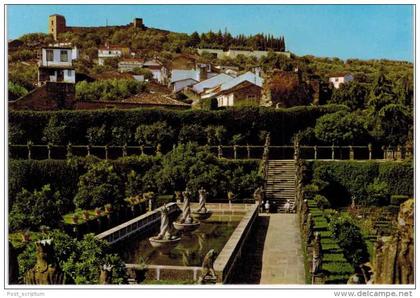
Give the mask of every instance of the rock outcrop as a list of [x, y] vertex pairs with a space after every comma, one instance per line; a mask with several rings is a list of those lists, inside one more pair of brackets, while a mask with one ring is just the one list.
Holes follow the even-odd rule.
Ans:
[[381, 237], [376, 244], [374, 271], [374, 284], [414, 284], [414, 200], [411, 199], [401, 204], [398, 216], [398, 223], [397, 230], [393, 236]]

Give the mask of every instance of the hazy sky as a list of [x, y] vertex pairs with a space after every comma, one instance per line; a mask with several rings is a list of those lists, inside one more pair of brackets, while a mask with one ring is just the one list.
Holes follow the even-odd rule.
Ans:
[[253, 34], [261, 32], [285, 36], [287, 49], [298, 55], [310, 54], [317, 56], [339, 57], [343, 59], [352, 58], [368, 59], [373, 58], [381, 58], [413, 61], [413, 18], [414, 14], [412, 5], [8, 5], [8, 39], [12, 39], [31, 32], [47, 32], [47, 20], [49, 15], [56, 13], [64, 15], [68, 26], [84, 26], [105, 25], [107, 20], [109, 25], [128, 24], [135, 17], [142, 17], [146, 26], [165, 29], [173, 31], [190, 33], [194, 31], [203, 32], [227, 28], [232, 34]]

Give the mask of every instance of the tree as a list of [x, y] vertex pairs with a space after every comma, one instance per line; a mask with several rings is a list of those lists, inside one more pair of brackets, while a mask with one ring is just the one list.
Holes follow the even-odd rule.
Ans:
[[[54, 252], [53, 261], [63, 270], [65, 278], [64, 279], [65, 284], [99, 284], [100, 268], [104, 265], [112, 265], [111, 278], [111, 284], [122, 284], [127, 283], [127, 274], [125, 264], [117, 254], [113, 254], [110, 247], [105, 241], [97, 239], [94, 234], [87, 234], [80, 240], [74, 239], [60, 230], [47, 231], [45, 238], [53, 239], [52, 243]], [[18, 256], [19, 272], [21, 279], [27, 271], [34, 266], [36, 262], [35, 243], [32, 242], [27, 245], [22, 253]]]
[[87, 135], [86, 135], [89, 144], [102, 145], [104, 145], [106, 137], [106, 127], [104, 123], [102, 126], [98, 127], [89, 127], [87, 130]]
[[65, 138], [67, 130], [67, 125], [66, 125], [60, 121], [56, 115], [53, 115], [48, 122], [47, 126], [44, 128], [43, 133], [43, 141], [46, 141], [55, 144], [64, 144], [65, 142]]
[[8, 100], [10, 101], [15, 100], [27, 94], [28, 92], [24, 87], [16, 83], [10, 82], [8, 82]]
[[205, 143], [206, 141], [206, 135], [205, 128], [201, 126], [196, 124], [191, 124], [193, 125], [183, 125], [179, 133], [178, 137], [178, 141], [181, 143], [195, 142], [201, 145]]
[[199, 35], [196, 31], [192, 33], [189, 40], [189, 46], [193, 47], [197, 47], [199, 44], [201, 40]]
[[359, 83], [355, 81], [350, 81], [350, 82], [340, 85], [340, 88], [334, 90], [331, 99], [328, 103], [342, 104], [347, 106], [353, 111], [359, 109], [364, 109], [368, 93], [368, 89], [364, 85]]
[[164, 149], [169, 149], [174, 142], [175, 136], [175, 132], [172, 127], [171, 127], [165, 122], [156, 122], [150, 125], [141, 125], [136, 128], [135, 138], [138, 143], [142, 145], [151, 145], [156, 147], [159, 143]]
[[384, 75], [383, 73], [380, 73], [373, 84], [368, 105], [369, 127], [371, 133], [377, 140], [381, 140], [388, 145], [403, 145], [407, 140], [409, 131], [412, 124], [412, 115], [409, 108], [399, 103], [398, 96], [394, 93], [392, 84]]
[[356, 113], [349, 113], [345, 111], [340, 111], [335, 113], [325, 115], [317, 119], [314, 131], [317, 138], [327, 143], [338, 145], [360, 144], [362, 141], [366, 140], [367, 134], [364, 119]]
[[225, 140], [226, 135], [227, 131], [225, 127], [221, 125], [215, 126], [209, 125], [205, 130], [205, 131], [207, 135], [207, 143], [210, 145], [216, 145], [223, 144], [223, 143]]
[[369, 256], [366, 244], [364, 240], [359, 227], [355, 225], [349, 217], [345, 216], [332, 216], [330, 222], [329, 228], [332, 233], [332, 236], [343, 250], [343, 253], [346, 259], [356, 268], [361, 264], [365, 263], [369, 260]]
[[52, 227], [57, 227], [62, 219], [61, 210], [63, 203], [59, 192], [54, 192], [49, 184], [42, 186], [41, 190], [34, 190], [32, 193], [24, 188], [17, 196], [10, 213], [9, 223], [11, 231], [22, 230], [28, 228], [33, 229], [38, 228], [42, 225], [46, 225]]
[[382, 108], [388, 104], [395, 103], [396, 101], [396, 96], [393, 91], [393, 87], [391, 82], [385, 76], [383, 72], [380, 72], [374, 82], [373, 82], [371, 91], [369, 97], [368, 107], [372, 116], [377, 115]]
[[93, 209], [97, 207], [101, 207], [107, 204], [111, 204], [117, 209], [123, 202], [123, 187], [121, 179], [115, 171], [113, 165], [106, 161], [101, 162], [95, 163], [89, 165], [88, 171], [79, 178], [78, 190], [74, 200], [75, 205], [79, 208], [86, 209]]
[[153, 74], [149, 69], [141, 68], [137, 68], [139, 67], [135, 68], [134, 68], [132, 72], [136, 75], [143, 75], [145, 80], [149, 80], [153, 79]]

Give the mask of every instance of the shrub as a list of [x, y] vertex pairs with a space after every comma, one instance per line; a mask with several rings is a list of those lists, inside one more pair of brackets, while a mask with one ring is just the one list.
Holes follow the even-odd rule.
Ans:
[[155, 147], [159, 144], [165, 149], [169, 149], [174, 142], [175, 138], [175, 131], [165, 122], [158, 122], [148, 125], [141, 125], [136, 128], [135, 138], [138, 143], [142, 145], [151, 145]]
[[391, 200], [390, 198], [391, 205], [399, 206], [404, 202], [409, 199], [409, 197], [405, 195], [391, 195]]
[[388, 186], [386, 182], [382, 181], [381, 181], [377, 178], [375, 178], [373, 183], [369, 184], [366, 189], [367, 193], [367, 197], [365, 202], [369, 205], [384, 205], [388, 203], [389, 203]]
[[340, 112], [325, 115], [317, 119], [314, 131], [317, 138], [327, 143], [340, 145], [357, 144], [366, 144], [368, 134], [365, 128], [365, 122], [363, 117], [355, 113], [350, 113], [343, 111], [338, 111]]
[[319, 187], [315, 184], [310, 184], [305, 186], [304, 185], [303, 191], [303, 195], [304, 199], [310, 200], [308, 199], [313, 199], [318, 192], [319, 191]]
[[412, 162], [386, 162], [379, 164], [379, 172], [378, 176], [379, 180], [386, 182], [389, 188], [389, 192], [392, 196], [398, 194], [412, 196], [414, 195], [414, 168]]
[[[95, 238], [93, 234], [86, 234], [83, 239], [78, 241], [70, 237], [66, 234], [57, 230], [49, 231], [46, 236], [53, 239], [52, 243], [54, 250], [53, 261], [57, 263], [63, 271], [66, 284], [99, 284], [100, 268], [104, 264], [113, 265], [111, 284], [121, 284], [127, 282], [127, 276], [124, 263], [118, 255], [112, 254], [109, 245], [104, 241]], [[22, 253], [18, 257], [20, 279], [22, 279], [25, 273], [34, 266], [36, 262], [35, 243], [32, 242], [27, 245]]]
[[29, 192], [33, 193], [37, 189], [41, 189], [44, 185], [49, 184], [51, 188], [60, 193], [62, 202], [61, 211], [63, 214], [73, 210], [73, 199], [77, 189], [77, 183], [80, 175], [85, 172], [84, 165], [78, 164], [71, 164], [64, 160], [45, 160], [41, 161], [33, 160], [9, 160], [9, 175], [8, 180], [9, 210], [12, 210], [13, 205], [19, 200], [18, 195], [24, 187]]
[[182, 143], [195, 142], [202, 145], [206, 143], [206, 139], [207, 137], [206, 133], [205, 128], [199, 125], [193, 124], [191, 125], [184, 125], [181, 129], [178, 136], [178, 142]]
[[99, 127], [91, 127], [87, 129], [87, 134], [86, 136], [89, 144], [102, 145], [106, 144], [105, 143], [106, 135], [106, 129], [105, 125], [103, 125]]
[[314, 200], [317, 206], [322, 210], [326, 209], [331, 207], [331, 205], [327, 198], [325, 196], [319, 195], [315, 195]]
[[330, 224], [330, 228], [333, 237], [337, 242], [342, 249], [345, 257], [353, 266], [355, 269], [361, 264], [366, 262], [369, 260], [369, 256], [366, 243], [365, 242], [359, 227], [352, 223], [350, 218], [343, 216], [336, 216], [331, 218]]
[[110, 163], [103, 161], [98, 163], [90, 165], [88, 171], [80, 177], [78, 185], [78, 191], [74, 199], [74, 203], [78, 208], [87, 209], [93, 209], [97, 207], [101, 207], [107, 204], [112, 204], [114, 208], [118, 208], [123, 201], [123, 189], [121, 179], [114, 170], [114, 167]]
[[86, 101], [105, 100], [121, 100], [132, 96], [142, 91], [146, 88], [144, 83], [129, 79], [111, 79], [109, 80], [105, 80], [97, 81], [89, 83], [85, 81], [80, 82], [76, 84], [76, 99]]
[[16, 201], [11, 210], [9, 220], [9, 226], [12, 231], [27, 229], [27, 228], [32, 229], [38, 228], [42, 225], [47, 225], [51, 227], [57, 227], [61, 220], [61, 212], [63, 203], [59, 192], [55, 192], [52, 190], [50, 185], [44, 185], [41, 190], [35, 190], [31, 192], [23, 188], [21, 192], [17, 194]]
[[207, 143], [210, 145], [216, 145], [223, 144], [224, 140], [225, 142], [225, 137], [227, 132], [223, 125], [219, 125], [217, 126], [211, 125], [205, 129], [205, 131], [207, 135]]

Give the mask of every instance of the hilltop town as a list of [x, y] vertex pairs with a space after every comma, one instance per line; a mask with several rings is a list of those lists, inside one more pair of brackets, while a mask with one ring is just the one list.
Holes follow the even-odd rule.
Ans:
[[[227, 32], [209, 32], [201, 35], [195, 32], [190, 35], [146, 27], [141, 18], [135, 18], [130, 24], [117, 26], [87, 27], [68, 26], [64, 16], [53, 14], [48, 19], [48, 34], [38, 33], [25, 35], [18, 39], [9, 42], [9, 105], [11, 109], [49, 110], [54, 109], [78, 109], [159, 107], [188, 109], [193, 108], [221, 108], [235, 106], [264, 106], [273, 108], [324, 104], [331, 101], [341, 84], [351, 82], [365, 86], [371, 84], [379, 68], [386, 70], [394, 81], [407, 80], [412, 76], [411, 63], [391, 61], [363, 61], [355, 59], [344, 61], [334, 58], [298, 57], [287, 51], [284, 37], [276, 38], [272, 35], [234, 36]], [[117, 90], [116, 81], [126, 89], [130, 86], [129, 90]], [[98, 91], [108, 85], [106, 93]]]

